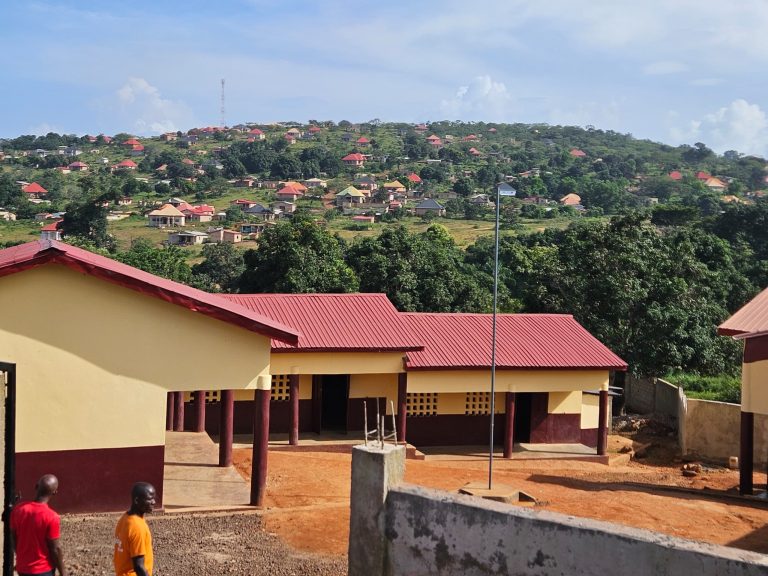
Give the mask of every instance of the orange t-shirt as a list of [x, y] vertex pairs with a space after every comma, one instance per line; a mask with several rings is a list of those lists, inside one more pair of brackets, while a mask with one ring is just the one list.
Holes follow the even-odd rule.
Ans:
[[114, 567], [116, 576], [136, 576], [131, 559], [138, 556], [144, 556], [144, 565], [148, 573], [152, 575], [153, 563], [152, 542], [150, 530], [144, 518], [124, 513], [118, 521], [115, 531]]

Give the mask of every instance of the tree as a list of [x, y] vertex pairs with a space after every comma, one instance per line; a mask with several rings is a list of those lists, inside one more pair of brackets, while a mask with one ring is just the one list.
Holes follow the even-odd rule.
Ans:
[[133, 241], [130, 250], [116, 254], [116, 259], [124, 263], [153, 274], [179, 282], [188, 283], [191, 277], [191, 269], [187, 263], [185, 254], [178, 246], [169, 246], [162, 248], [157, 248], [148, 239], [140, 238]]
[[242, 251], [236, 249], [233, 244], [223, 243], [219, 244], [205, 244], [202, 249], [203, 261], [192, 267], [192, 281], [196, 286], [212, 291], [234, 292], [237, 288], [240, 277], [245, 270], [244, 260]]
[[298, 214], [289, 221], [280, 223], [267, 229], [260, 238], [258, 248], [246, 251], [244, 255], [245, 269], [238, 283], [239, 291], [244, 293], [257, 292], [313, 293], [354, 292], [358, 290], [358, 280], [353, 271], [344, 261], [342, 240], [329, 234], [308, 217]]
[[70, 203], [67, 207], [61, 226], [62, 236], [76, 236], [88, 240], [98, 247], [103, 248], [114, 248], [114, 239], [107, 232], [107, 211], [103, 197], [96, 197], [77, 202]]
[[462, 250], [456, 247], [450, 235], [443, 226], [433, 224], [423, 234], [411, 234], [402, 226], [388, 227], [377, 238], [366, 238], [351, 246], [348, 252], [348, 260], [361, 280], [360, 290], [367, 292], [384, 292], [398, 309], [404, 311], [430, 311], [435, 312], [466, 311], [480, 312], [489, 311], [491, 306], [490, 277], [465, 264]]

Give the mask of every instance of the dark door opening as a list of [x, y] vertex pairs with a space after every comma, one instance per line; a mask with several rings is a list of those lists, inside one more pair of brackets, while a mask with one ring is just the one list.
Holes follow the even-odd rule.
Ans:
[[532, 393], [516, 393], [515, 398], [514, 429], [514, 443], [526, 443], [530, 442], [531, 425]]
[[347, 420], [349, 385], [349, 375], [323, 375], [321, 382], [321, 425], [323, 430], [329, 430], [347, 432]]
[[13, 553], [10, 534], [10, 515], [15, 499], [15, 434], [16, 428], [15, 424], [16, 368], [15, 364], [0, 362], [0, 382], [3, 386], [5, 414], [3, 432], [5, 441], [4, 460], [4, 484], [3, 507], [4, 534], [2, 576], [13, 576]]

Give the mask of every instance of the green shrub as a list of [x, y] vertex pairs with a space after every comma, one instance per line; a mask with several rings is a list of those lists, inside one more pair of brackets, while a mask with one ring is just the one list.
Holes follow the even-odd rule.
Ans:
[[740, 378], [728, 375], [712, 376], [700, 376], [692, 374], [673, 374], [665, 377], [664, 379], [675, 385], [681, 386], [688, 397], [698, 399], [735, 403], [741, 403], [741, 383]]

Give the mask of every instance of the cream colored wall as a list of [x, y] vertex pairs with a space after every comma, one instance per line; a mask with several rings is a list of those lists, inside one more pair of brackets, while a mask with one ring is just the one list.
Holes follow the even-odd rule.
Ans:
[[166, 391], [255, 387], [269, 371], [269, 338], [57, 265], [48, 265], [0, 278], [0, 346], [4, 360], [18, 365], [17, 428], [17, 448], [19, 452], [157, 445], [164, 444]]
[[744, 363], [742, 366], [742, 411], [768, 415], [768, 360], [757, 361], [759, 362]]
[[551, 392], [548, 397], [548, 413], [553, 414], [577, 414], [581, 412], [582, 400], [582, 392]]
[[[500, 392], [562, 392], [607, 389], [609, 374], [607, 370], [510, 370], [496, 372], [495, 391]], [[460, 371], [426, 371], [408, 372], [408, 392], [490, 392], [490, 371]]]
[[386, 397], [386, 414], [392, 414], [391, 403], [397, 404], [398, 386], [398, 379], [396, 374], [352, 374], [350, 377], [350, 383], [349, 398], [355, 398], [378, 397]]
[[403, 371], [403, 361], [404, 353], [400, 352], [324, 352], [286, 353], [274, 352], [271, 358], [271, 374], [367, 374], [398, 373]]
[[591, 394], [583, 394], [581, 397], [581, 429], [594, 429], [598, 428], [599, 418], [599, 396]]

